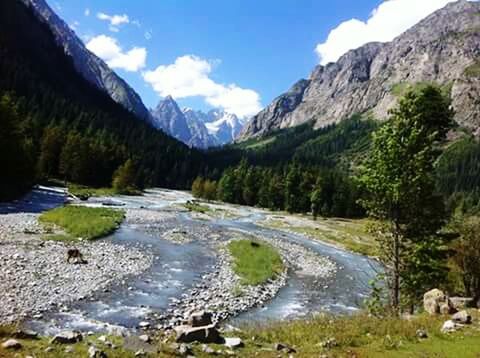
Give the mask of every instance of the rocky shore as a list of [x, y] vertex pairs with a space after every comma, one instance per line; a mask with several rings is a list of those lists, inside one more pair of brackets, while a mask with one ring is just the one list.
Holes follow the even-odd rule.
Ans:
[[[76, 244], [42, 240], [40, 236], [43, 232], [43, 227], [37, 222], [38, 214], [0, 214], [0, 284], [0, 323], [7, 323], [21, 320], [30, 317], [41, 318], [42, 312], [54, 308], [66, 311], [66, 305], [70, 302], [87, 298], [99, 290], [104, 289], [114, 282], [129, 275], [139, 274], [150, 266], [152, 258], [147, 254], [136, 249], [128, 248], [103, 241], [75, 243]], [[66, 254], [68, 249], [73, 247], [79, 249], [88, 263], [82, 264], [66, 263]]]

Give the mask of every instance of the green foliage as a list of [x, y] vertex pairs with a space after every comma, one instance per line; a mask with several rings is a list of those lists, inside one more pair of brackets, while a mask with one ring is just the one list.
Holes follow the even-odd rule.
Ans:
[[40, 216], [39, 220], [45, 223], [54, 224], [64, 229], [66, 233], [76, 238], [81, 238], [91, 240], [105, 236], [113, 232], [120, 225], [124, 218], [124, 212], [121, 210], [117, 210], [106, 208], [94, 208], [79, 206], [66, 206], [45, 212]]
[[474, 297], [477, 302], [480, 298], [480, 217], [457, 217], [454, 222], [454, 228], [461, 236], [452, 243], [453, 253], [451, 257], [451, 261], [457, 270], [463, 286], [463, 292], [459, 293], [469, 297]]
[[445, 214], [442, 198], [435, 193], [434, 164], [439, 154], [437, 147], [438, 142], [444, 139], [448, 130], [452, 126], [453, 116], [448, 100], [437, 87], [428, 86], [418, 90], [411, 90], [400, 100], [397, 108], [392, 111], [390, 120], [374, 133], [372, 150], [363, 170], [360, 180], [369, 195], [362, 202], [371, 217], [380, 223], [374, 228], [379, 235], [381, 259], [386, 268], [387, 285], [390, 289], [392, 306], [396, 309], [400, 306], [400, 298], [409, 304], [416, 302], [420, 294], [433, 286], [437, 286], [445, 275], [444, 261], [440, 260], [447, 254], [442, 249], [441, 239], [435, 235], [445, 222]]
[[1, 170], [0, 181], [0, 201], [9, 200], [24, 192], [33, 182], [35, 178], [33, 159], [34, 155], [31, 141], [25, 138], [25, 133], [24, 122], [18, 113], [17, 107], [9, 95], [0, 96], [0, 166]]
[[134, 193], [138, 191], [136, 187], [136, 169], [134, 163], [131, 159], [129, 159], [115, 171], [113, 175], [112, 187], [117, 193], [124, 194]]
[[257, 285], [262, 284], [269, 280], [274, 278], [283, 271], [284, 267], [281, 257], [276, 249], [262, 242], [256, 242], [249, 240], [233, 240], [228, 245], [229, 250], [234, 260], [233, 270], [242, 280], [245, 285]]
[[197, 202], [193, 201], [188, 201], [188, 202], [184, 204], [184, 207], [190, 211], [197, 212], [204, 214], [209, 212], [211, 211], [209, 207], [205, 205], [202, 205]]
[[[321, 315], [305, 319], [283, 321], [270, 323], [262, 325], [253, 325], [242, 327], [241, 338], [245, 340], [246, 346], [241, 354], [247, 357], [254, 356], [276, 357], [279, 352], [269, 352], [265, 350], [280, 342], [296, 349], [299, 357], [318, 357], [324, 355], [330, 357], [433, 357], [462, 357], [475, 358], [480, 347], [480, 334], [477, 323], [470, 328], [466, 327], [459, 332], [447, 335], [439, 331], [446, 317], [439, 316], [419, 315], [407, 320], [390, 316], [376, 317], [362, 313], [354, 315]], [[420, 340], [417, 335], [418, 330], [427, 331], [428, 339]], [[476, 310], [471, 310], [472, 317], [478, 317]]]
[[477, 61], [475, 62], [466, 68], [465, 67], [464, 74], [469, 78], [473, 78], [480, 77], [480, 61]]
[[214, 181], [202, 178], [203, 177], [197, 177], [194, 181], [192, 185], [192, 194], [196, 197], [205, 199], [209, 201], [217, 199], [217, 183]]

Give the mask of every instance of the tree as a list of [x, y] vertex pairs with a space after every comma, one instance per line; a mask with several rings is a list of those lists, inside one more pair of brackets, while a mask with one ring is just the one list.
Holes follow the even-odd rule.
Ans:
[[[436, 273], [441, 248], [437, 234], [444, 223], [445, 215], [442, 198], [435, 193], [434, 164], [439, 154], [437, 143], [444, 139], [448, 130], [452, 125], [453, 114], [449, 102], [436, 87], [428, 86], [419, 90], [411, 90], [399, 102], [397, 108], [392, 111], [389, 121], [373, 134], [373, 147], [363, 169], [360, 179], [368, 195], [362, 202], [369, 215], [380, 223], [375, 228], [381, 253], [380, 257], [386, 269], [386, 284], [390, 291], [390, 303], [397, 313], [403, 297], [411, 304], [419, 290], [439, 283]], [[423, 271], [422, 282], [415, 278], [414, 272], [419, 266], [420, 260]], [[431, 257], [433, 265], [428, 265]]]
[[318, 215], [320, 214], [320, 212], [322, 205], [322, 191], [321, 186], [319, 182], [318, 181], [315, 187], [310, 196], [311, 208], [313, 219], [316, 220]]
[[472, 217], [466, 218], [462, 217], [456, 222], [455, 227], [460, 235], [458, 239], [454, 241], [452, 247], [453, 251], [452, 260], [453, 262], [459, 270], [464, 288], [464, 294], [469, 297], [474, 297], [476, 303], [480, 300], [480, 219], [477, 217]]
[[293, 213], [301, 211], [301, 198], [302, 194], [300, 188], [302, 177], [300, 170], [297, 164], [295, 163], [290, 166], [286, 177], [285, 184], [285, 208], [288, 212]]
[[210, 180], [206, 180], [203, 185], [203, 198], [204, 198], [208, 201], [214, 200], [216, 199], [217, 187], [217, 183], [214, 181]]
[[194, 197], [202, 198], [204, 195], [204, 181], [202, 177], [197, 177], [194, 181], [192, 185], [192, 193]]
[[33, 150], [30, 142], [24, 139], [24, 135], [22, 132], [20, 115], [10, 96], [5, 95], [0, 98], [0, 166], [1, 170], [0, 181], [0, 201], [12, 199], [16, 196], [24, 191], [32, 184], [35, 177], [33, 167]]
[[62, 151], [62, 147], [64, 142], [64, 134], [62, 130], [58, 127], [49, 127], [44, 130], [42, 138], [40, 149], [40, 155], [38, 165], [39, 174], [47, 178], [57, 175], [58, 173], [60, 157]]
[[136, 187], [135, 182], [136, 173], [135, 166], [133, 160], [129, 159], [116, 170], [113, 176], [112, 185], [115, 191], [122, 194], [128, 194], [136, 191]]

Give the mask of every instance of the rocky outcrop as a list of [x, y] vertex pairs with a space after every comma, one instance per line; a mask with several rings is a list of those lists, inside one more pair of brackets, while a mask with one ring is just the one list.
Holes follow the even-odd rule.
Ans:
[[149, 112], [143, 103], [139, 95], [101, 59], [87, 49], [84, 44], [75, 33], [48, 5], [45, 0], [22, 0], [27, 6], [31, 6], [39, 18], [49, 26], [55, 37], [57, 43], [64, 48], [66, 54], [72, 58], [75, 68], [85, 79], [110, 96], [113, 100], [121, 105], [141, 119], [149, 121], [150, 117]]
[[432, 315], [439, 314], [450, 314], [456, 312], [456, 311], [451, 302], [444, 292], [438, 289], [433, 289], [424, 294], [423, 301], [424, 310], [428, 313]]
[[277, 98], [246, 125], [240, 137], [244, 139], [254, 136], [261, 136], [275, 129], [291, 127], [313, 120], [317, 129], [342, 120], [356, 113], [367, 113], [380, 120], [385, 119], [389, 109], [395, 105], [398, 97], [407, 86], [423, 82], [434, 82], [450, 90], [453, 106], [456, 112], [456, 122], [474, 131], [480, 127], [480, 36], [480, 3], [460, 0], [434, 13], [389, 43], [371, 43], [346, 53], [337, 62], [315, 67], [308, 80], [298, 81], [291, 90]]

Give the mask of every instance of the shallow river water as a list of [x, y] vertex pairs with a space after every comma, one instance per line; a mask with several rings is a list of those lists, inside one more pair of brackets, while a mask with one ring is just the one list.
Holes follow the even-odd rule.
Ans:
[[[300, 317], [324, 311], [341, 314], [354, 312], [358, 310], [369, 291], [368, 282], [375, 274], [376, 263], [368, 258], [316, 241], [310, 240], [301, 235], [258, 226], [256, 223], [264, 218], [264, 214], [258, 210], [243, 208], [243, 215], [239, 218], [202, 220], [194, 219], [190, 214], [178, 210], [177, 205], [192, 199], [189, 193], [176, 191], [152, 190], [142, 197], [99, 198], [88, 202], [88, 205], [100, 205], [107, 200], [110, 204], [121, 203], [123, 208], [139, 208], [155, 211], [175, 212], [178, 226], [187, 231], [209, 230], [220, 234], [235, 231], [246, 233], [260, 237], [286, 240], [303, 246], [335, 262], [338, 269], [335, 275], [328, 279], [318, 280], [311, 276], [305, 276], [291, 271], [286, 286], [281, 289], [276, 297], [262, 307], [255, 308], [232, 319], [233, 324], [275, 320]], [[105, 239], [119, 245], [134, 246], [153, 255], [154, 259], [152, 267], [140, 276], [127, 279], [106, 291], [95, 294], [92, 298], [70, 305], [67, 312], [51, 312], [39, 320], [28, 322], [30, 327], [46, 333], [54, 333], [60, 329], [73, 328], [88, 331], [114, 331], [126, 329], [134, 329], [149, 313], [166, 311], [172, 299], [180, 298], [183, 293], [200, 281], [202, 275], [211, 271], [216, 261], [209, 245], [201, 241], [179, 244], [162, 239], [159, 235], [146, 234], [132, 225], [124, 224], [115, 234]]]

